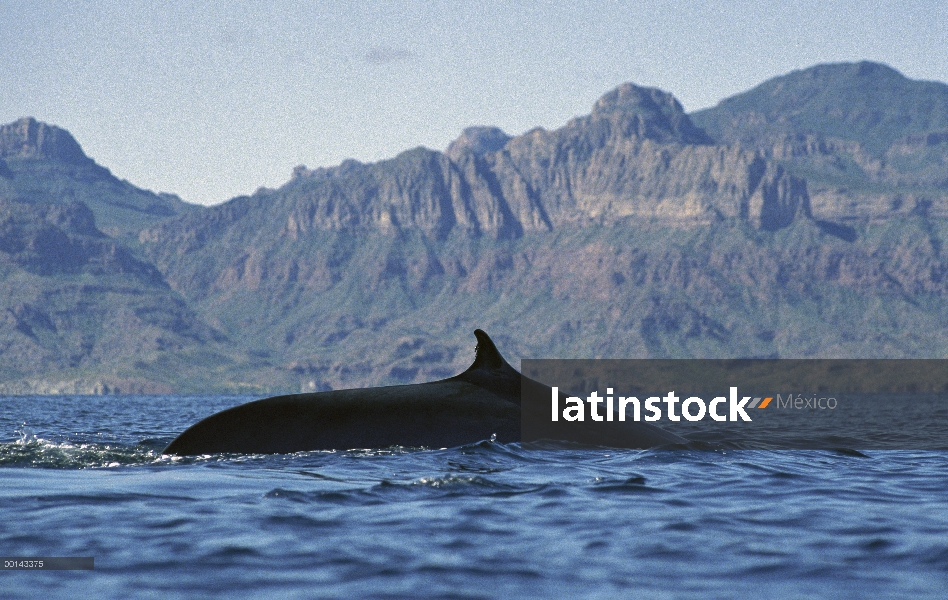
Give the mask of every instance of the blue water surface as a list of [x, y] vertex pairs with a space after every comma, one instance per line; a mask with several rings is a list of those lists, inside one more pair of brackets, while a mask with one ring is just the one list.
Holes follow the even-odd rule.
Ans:
[[947, 598], [948, 585], [948, 453], [941, 451], [840, 451], [531, 449], [488, 441], [451, 449], [373, 449], [281, 455], [220, 455], [189, 458], [162, 456], [161, 449], [178, 433], [204, 416], [250, 399], [238, 397], [0, 397], [0, 554], [11, 556], [95, 556], [95, 571], [0, 572], [2, 597], [191, 598], [417, 598]]

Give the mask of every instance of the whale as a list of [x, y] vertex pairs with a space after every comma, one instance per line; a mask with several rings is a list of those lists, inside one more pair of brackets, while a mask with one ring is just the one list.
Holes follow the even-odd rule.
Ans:
[[[307, 451], [382, 448], [395, 446], [437, 448], [456, 447], [491, 439], [502, 443], [516, 442], [565, 441], [576, 444], [625, 448], [641, 448], [688, 443], [685, 439], [649, 423], [621, 422], [573, 427], [567, 432], [562, 424], [548, 423], [552, 388], [523, 376], [504, 359], [487, 333], [477, 328], [474, 361], [468, 369], [454, 377], [426, 383], [329, 391], [276, 396], [246, 403], [214, 414], [186, 429], [164, 449], [163, 454], [185, 456], [229, 453], [252, 454], [280, 454]], [[530, 428], [528, 436], [523, 436], [522, 418], [539, 425]], [[538, 399], [523, 402], [523, 398]]]

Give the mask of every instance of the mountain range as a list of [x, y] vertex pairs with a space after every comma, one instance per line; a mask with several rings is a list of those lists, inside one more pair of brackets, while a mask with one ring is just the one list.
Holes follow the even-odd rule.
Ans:
[[948, 348], [948, 261], [941, 251], [948, 227], [948, 84], [910, 80], [883, 64], [865, 63], [822, 65], [784, 75], [690, 116], [670, 93], [626, 83], [600, 97], [590, 112], [554, 130], [535, 129], [517, 137], [490, 126], [469, 127], [443, 152], [419, 147], [372, 165], [350, 160], [329, 168], [295, 167], [287, 184], [204, 208], [118, 180], [86, 155], [67, 131], [26, 118], [0, 128], [0, 389], [6, 393], [219, 392], [256, 394], [420, 381], [453, 375], [470, 363], [473, 328], [486, 329], [508, 357], [944, 357]]

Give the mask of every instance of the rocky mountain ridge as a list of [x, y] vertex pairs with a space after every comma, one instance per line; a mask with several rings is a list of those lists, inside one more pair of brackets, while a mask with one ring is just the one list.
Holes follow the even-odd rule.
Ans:
[[948, 85], [940, 82], [912, 81], [887, 65], [866, 62], [819, 65], [769, 80], [748, 91], [722, 101], [719, 105], [691, 114], [693, 121], [720, 142], [758, 150], [766, 158], [775, 161], [791, 173], [807, 180], [813, 213], [823, 219], [849, 221], [884, 219], [898, 213], [937, 212], [944, 217], [945, 203], [941, 200], [948, 192]]
[[885, 64], [864, 61], [856, 63], [824, 64], [796, 71], [769, 80], [747, 91], [725, 99], [716, 106], [692, 113], [693, 121], [719, 143], [736, 143], [744, 146], [763, 147], [770, 145], [770, 140], [792, 134], [814, 135], [858, 142], [870, 153], [880, 155], [906, 135], [948, 130], [948, 87], [945, 83], [911, 80]]
[[163, 218], [192, 209], [175, 196], [154, 194], [118, 180], [87, 156], [68, 131], [27, 118], [0, 127], [0, 358], [0, 388], [10, 393], [39, 393], [168, 392], [173, 388], [154, 367], [163, 363], [168, 367], [188, 360], [189, 353], [225, 352], [222, 335], [204, 322], [181, 296], [172, 291], [159, 270], [139, 253], [131, 234]]
[[0, 127], [0, 199], [31, 203], [81, 202], [91, 209], [100, 228], [117, 236], [134, 236], [142, 229], [169, 217], [195, 210], [195, 206], [186, 203], [173, 194], [158, 194], [138, 188], [126, 181], [121, 181], [85, 154], [80, 146], [68, 131], [26, 117]]
[[[444, 153], [418, 147], [395, 158], [369, 165], [348, 161], [333, 169], [295, 169], [293, 179], [280, 190], [239, 198], [195, 217], [179, 228], [184, 236], [202, 237], [221, 220], [233, 219], [256, 206], [275, 211], [277, 205], [291, 212], [280, 233], [293, 237], [309, 229], [342, 230], [368, 227], [375, 230], [420, 229], [442, 239], [456, 229], [472, 235], [514, 238], [533, 230], [550, 231], [556, 226], [602, 223], [633, 217], [689, 223], [738, 218], [768, 229], [786, 225], [798, 214], [807, 215], [806, 182], [791, 176], [756, 152], [712, 145], [712, 140], [692, 123], [673, 95], [627, 83], [599, 99], [589, 116], [576, 119], [551, 133], [540, 128], [514, 138], [495, 128], [470, 128]], [[167, 236], [178, 225], [167, 221], [142, 234], [142, 239], [154, 242]], [[181, 239], [172, 243], [191, 246]]]
[[70, 133], [58, 127], [39, 122], [29, 116], [0, 127], [0, 159], [46, 159], [78, 164], [90, 164], [94, 162], [86, 156], [79, 145]]
[[[948, 258], [942, 252], [948, 231], [948, 195], [940, 176], [948, 158], [937, 104], [942, 84], [918, 86], [884, 66], [826, 65], [786, 76], [713, 108], [689, 116], [670, 93], [625, 83], [596, 101], [590, 113], [551, 131], [538, 129], [513, 137], [494, 127], [469, 127], [443, 152], [418, 148], [370, 165], [351, 160], [328, 168], [297, 167], [287, 184], [213, 206], [149, 212], [120, 231], [97, 225], [118, 211], [116, 202], [67, 203], [63, 195], [45, 203], [42, 169], [70, 181], [80, 199], [94, 196], [66, 162], [35, 153], [9, 158], [14, 179], [30, 172], [36, 192], [6, 197], [40, 226], [28, 228], [13, 208], [0, 230], [0, 264], [9, 299], [15, 289], [46, 289], [27, 300], [9, 300], [8, 325], [0, 334], [7, 348], [51, 348], [74, 327], [63, 316], [95, 312], [103, 327], [84, 326], [86, 350], [73, 353], [72, 363], [31, 350], [69, 385], [155, 385], [183, 391], [296, 391], [427, 380], [452, 375], [469, 361], [470, 330], [486, 328], [515, 362], [518, 357], [944, 356], [948, 347]], [[36, 272], [44, 249], [73, 245], [92, 253], [73, 271]], [[18, 389], [61, 389], [17, 366]], [[876, 105], [853, 91], [882, 89]], [[73, 301], [51, 310], [51, 297]], [[108, 332], [125, 329], [129, 342]], [[898, 115], [911, 117], [900, 131]]]

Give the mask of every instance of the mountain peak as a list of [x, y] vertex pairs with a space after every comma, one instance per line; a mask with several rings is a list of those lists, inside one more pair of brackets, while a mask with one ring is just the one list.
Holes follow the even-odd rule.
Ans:
[[803, 76], [812, 79], [831, 78], [850, 78], [857, 77], [878, 79], [886, 78], [906, 80], [905, 76], [897, 70], [885, 64], [871, 61], [861, 61], [853, 63], [829, 63], [816, 65], [805, 69], [794, 71], [783, 77], [788, 78]]
[[948, 86], [942, 83], [912, 80], [891, 67], [880, 63], [864, 62], [821, 64], [771, 79], [747, 91], [725, 99], [716, 106], [691, 114], [692, 119], [720, 142], [765, 146], [788, 136], [811, 135], [857, 142], [868, 152], [881, 156], [893, 143], [907, 135], [948, 129]]
[[50, 159], [79, 164], [92, 161], [84, 153], [80, 146], [68, 131], [39, 121], [32, 117], [24, 117], [12, 123], [0, 126], [0, 158]]
[[629, 82], [627, 82], [604, 94], [595, 104], [592, 111], [594, 115], [601, 114], [615, 110], [642, 112], [660, 112], [667, 115], [672, 115], [678, 113], [684, 113], [683, 107], [673, 95], [656, 88], [641, 87]]
[[693, 124], [680, 103], [673, 95], [656, 88], [641, 87], [631, 83], [625, 83], [602, 96], [593, 106], [591, 118], [625, 122], [634, 128], [627, 133], [663, 142], [678, 142], [694, 144], [704, 144], [711, 143], [710, 138], [700, 129]]
[[482, 154], [495, 152], [503, 148], [512, 137], [498, 127], [486, 126], [474, 126], [465, 128], [460, 136], [448, 146], [446, 153], [450, 158], [455, 159], [463, 152], [467, 151], [476, 154]]

